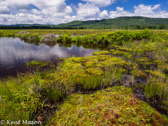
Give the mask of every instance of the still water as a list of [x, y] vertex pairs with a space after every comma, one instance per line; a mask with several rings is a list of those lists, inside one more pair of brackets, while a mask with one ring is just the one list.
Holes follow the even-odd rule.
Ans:
[[72, 47], [68, 47], [60, 46], [57, 44], [52, 47], [48, 46], [44, 44], [38, 45], [39, 46], [32, 44], [26, 43], [18, 38], [0, 38], [0, 77], [4, 76], [13, 75], [18, 74], [16, 73], [23, 72], [26, 68], [26, 63], [27, 63], [33, 60], [44, 61], [51, 61], [55, 60], [59, 58], [65, 58], [70, 56], [74, 56], [79, 57], [89, 56], [93, 54], [93, 52], [98, 51], [98, 49], [87, 49], [83, 47], [82, 46], [78, 47], [75, 45], [70, 46]]

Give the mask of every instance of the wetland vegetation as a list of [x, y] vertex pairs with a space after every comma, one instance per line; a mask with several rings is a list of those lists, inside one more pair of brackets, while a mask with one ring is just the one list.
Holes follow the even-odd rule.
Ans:
[[[24, 40], [25, 42], [39, 45], [43, 43], [42, 39], [48, 35], [44, 44], [46, 44], [52, 47], [56, 44], [66, 46], [70, 46], [73, 44], [80, 47], [81, 45], [86, 48], [98, 49], [102, 50], [93, 53], [93, 55], [86, 57], [69, 57], [61, 60], [61, 62], [55, 67], [52, 62], [33, 61], [27, 64], [28, 67], [32, 67], [36, 69], [35, 71], [22, 74], [20, 74], [16, 77], [11, 77], [0, 79], [0, 120], [38, 120], [43, 122], [43, 124], [50, 125], [112, 125], [145, 125], [168, 126], [168, 31], [151, 31], [146, 29], [141, 31], [121, 31], [99, 30], [56, 30], [27, 30], [27, 32], [19, 32], [22, 30], [15, 30], [11, 31], [7, 30], [0, 30], [0, 37], [18, 37]], [[53, 41], [53, 36], [47, 34], [62, 34]], [[40, 68], [50, 65], [50, 69], [43, 71]], [[78, 35], [73, 38], [72, 35]]]

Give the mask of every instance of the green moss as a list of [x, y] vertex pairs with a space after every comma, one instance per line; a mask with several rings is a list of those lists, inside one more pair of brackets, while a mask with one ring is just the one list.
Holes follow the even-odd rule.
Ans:
[[108, 60], [103, 61], [102, 60], [99, 64], [105, 67], [114, 66], [118, 66], [122, 67], [126, 65], [128, 63], [126, 61], [121, 58], [116, 57], [112, 57], [110, 58], [106, 59]]
[[163, 69], [164, 73], [168, 74], [168, 64], [164, 65], [163, 67], [164, 71]]
[[84, 71], [86, 71], [86, 73], [97, 76], [103, 75], [105, 73], [99, 68], [88, 68]]
[[158, 60], [153, 60], [146, 57], [141, 58], [135, 59], [134, 58], [135, 63], [136, 63], [141, 67], [140, 70], [141, 68], [145, 69], [150, 70], [151, 66], [153, 66], [157, 67], [158, 65]]
[[121, 71], [122, 74], [128, 74], [128, 70], [127, 69], [123, 69], [121, 68], [117, 70], [120, 71]]
[[72, 92], [75, 89], [76, 85], [80, 84], [80, 88], [86, 90], [91, 90], [103, 87], [102, 82], [104, 82], [104, 86], [112, 85], [113, 81], [116, 81], [121, 82], [123, 73], [128, 73], [128, 71], [124, 68], [127, 66], [127, 62], [121, 58], [116, 57], [112, 57], [109, 55], [93, 55], [95, 56], [85, 57], [80, 57], [82, 58], [74, 57], [65, 59], [65, 60], [58, 68], [59, 72], [56, 74], [55, 78], [57, 78], [57, 83], [62, 83], [66, 85], [66, 87], [72, 86], [71, 87]]
[[159, 125], [166, 125], [165, 119], [163, 119], [162, 115], [158, 113], [155, 109], [152, 108], [147, 104], [137, 99], [132, 95], [132, 91], [130, 88], [120, 87], [112, 87], [114, 88], [109, 88], [95, 93], [90, 95], [86, 94], [74, 94], [69, 97], [63, 104], [58, 107], [58, 110], [55, 116], [53, 116], [51, 120], [48, 124], [49, 125], [70, 125], [68, 126], [77, 125], [87, 126], [90, 125], [103, 125], [101, 126], [108, 125]]
[[149, 71], [150, 75], [156, 77], [156, 78], [165, 79], [166, 77], [166, 75], [160, 71]]
[[144, 72], [140, 70], [134, 70], [130, 73], [133, 73], [131, 74], [135, 76], [135, 78], [139, 78], [143, 79], [147, 78], [148, 75]]
[[93, 58], [89, 60], [84, 63], [85, 67], [88, 67], [86, 68], [91, 67], [95, 67], [98, 62], [98, 59], [95, 57], [91, 57]]
[[139, 59], [135, 59], [136, 62], [139, 63], [144, 63], [149, 62], [149, 59], [145, 57]]
[[87, 59], [83, 57], [72, 57], [70, 60], [73, 62], [80, 63], [85, 62]]
[[132, 50], [132, 49], [125, 47], [120, 47], [118, 50], [126, 52], [131, 52]]
[[117, 50], [110, 53], [113, 55], [118, 56], [122, 56], [126, 53], [125, 52]]
[[112, 45], [112, 44], [108, 47], [111, 49], [117, 49], [121, 47], [117, 45]]
[[63, 68], [61, 69], [70, 70], [75, 69], [73, 70], [83, 69], [83, 66], [79, 63], [75, 63], [73, 64], [70, 62], [65, 61], [63, 65]]
[[113, 49], [110, 49], [109, 52], [115, 52], [117, 50]]
[[109, 58], [111, 58], [111, 56], [105, 55], [101, 55], [96, 58], [100, 61], [104, 61], [108, 59]]
[[49, 62], [36, 61], [32, 61], [26, 64], [28, 67], [42, 67], [46, 66], [50, 64]]
[[97, 51], [99, 52], [94, 52], [93, 55], [108, 55], [109, 53], [109, 51]]

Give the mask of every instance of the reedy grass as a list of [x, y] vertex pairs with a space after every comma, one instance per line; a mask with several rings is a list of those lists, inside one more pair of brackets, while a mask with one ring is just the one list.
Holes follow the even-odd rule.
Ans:
[[40, 96], [41, 98], [39, 91], [41, 87], [43, 84], [42, 79], [41, 81], [38, 75], [30, 75], [30, 74], [27, 76], [23, 76], [25, 77], [20, 76], [19, 79], [9, 78], [7, 79], [9, 80], [1, 81], [0, 88], [0, 96], [2, 96], [0, 103], [1, 108], [0, 113], [0, 119], [7, 120], [28, 120], [32, 119], [32, 114], [38, 109], [36, 108], [40, 108], [41, 101], [40, 100]]
[[168, 99], [168, 83], [167, 83], [162, 80], [162, 78], [156, 78], [156, 76], [150, 75], [150, 77], [148, 79], [147, 84], [145, 84], [145, 89], [144, 87], [145, 91], [145, 94], [150, 98], [158, 96], [161, 100], [163, 100]]

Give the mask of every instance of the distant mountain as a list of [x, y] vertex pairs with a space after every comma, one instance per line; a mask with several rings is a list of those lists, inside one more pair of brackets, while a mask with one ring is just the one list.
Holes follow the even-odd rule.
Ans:
[[50, 28], [55, 29], [142, 29], [146, 28], [153, 29], [168, 29], [168, 18], [157, 18], [139, 17], [117, 17], [119, 18], [109, 19], [98, 20], [80, 21], [73, 21], [68, 23], [56, 25], [52, 25], [34, 24], [25, 24], [7, 25], [0, 25], [0, 28], [3, 29], [7, 28], [11, 28], [16, 29], [14, 28], [25, 29], [32, 29], [34, 28], [41, 29], [45, 28], [46, 29]]
[[166, 26], [164, 25], [168, 25], [168, 18], [155, 18], [139, 17], [117, 17], [119, 18], [109, 19], [98, 20], [84, 21], [75, 21], [69, 22], [71, 23], [57, 25], [56, 28], [90, 28], [88, 29], [95, 28], [102, 28], [106, 29], [117, 28], [134, 28], [141, 28], [145, 27], [152, 28], [157, 28], [161, 27], [165, 28]]
[[13, 25], [0, 25], [0, 29], [49, 29], [54, 27], [55, 25], [41, 24], [15, 24]]

